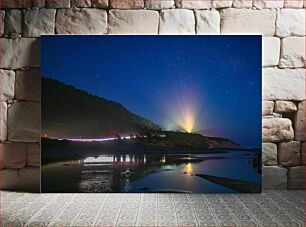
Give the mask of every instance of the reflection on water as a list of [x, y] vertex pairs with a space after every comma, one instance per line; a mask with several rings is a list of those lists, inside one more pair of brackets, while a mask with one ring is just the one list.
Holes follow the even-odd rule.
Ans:
[[210, 154], [183, 155], [161, 154], [125, 154], [117, 155], [103, 154], [78, 160], [74, 160], [49, 164], [42, 167], [42, 191], [45, 192], [191, 192], [195, 193], [212, 192], [234, 192], [233, 190], [211, 182], [199, 177], [194, 174], [204, 174], [231, 178], [261, 184], [260, 161], [256, 155], [250, 152], [244, 152], [238, 151]]

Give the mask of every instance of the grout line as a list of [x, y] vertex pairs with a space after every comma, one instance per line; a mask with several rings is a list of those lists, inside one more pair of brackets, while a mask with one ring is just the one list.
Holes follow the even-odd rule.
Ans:
[[173, 194], [170, 194], [172, 199], [173, 200], [171, 200], [174, 207], [175, 217], [176, 226], [178, 226], [178, 220], [176, 211], [176, 207]]
[[210, 206], [210, 204], [205, 196], [206, 195], [201, 195], [204, 196], [204, 201], [205, 199], [207, 206], [208, 204], [208, 208], [213, 216], [218, 227], [219, 225], [220, 227], [220, 223], [215, 214], [212, 210]]
[[159, 215], [158, 211], [159, 199], [159, 194], [156, 194], [156, 204], [155, 208], [156, 218], [155, 222], [156, 220], [156, 225], [159, 226]]
[[[264, 197], [281, 210], [285, 213], [290, 217], [292, 218], [299, 223], [304, 224], [294, 216], [293, 216], [284, 209], [283, 208], [283, 207], [278, 205], [273, 199], [268, 196], [265, 195], [267, 194], [263, 194]], [[278, 195], [277, 196], [280, 198]]]
[[282, 226], [282, 222], [281, 224], [280, 220], [275, 219], [269, 211], [270, 210], [268, 210], [260, 204], [256, 202], [258, 204], [258, 208], [259, 207], [264, 211], [265, 211], [268, 216], [280, 226]]
[[139, 196], [138, 206], [136, 215], [135, 220], [135, 226], [136, 226], [139, 213], [141, 201], [141, 196]]
[[108, 199], [109, 199], [110, 194], [108, 193], [100, 210], [99, 214], [98, 214], [96, 219], [93, 225], [93, 226], [97, 226], [97, 223], [99, 219], [102, 214], [103, 208], [104, 210], [105, 204], [106, 204]]
[[[76, 197], [76, 194], [73, 194], [72, 198], [65, 204], [67, 205], [64, 205], [62, 209], [54, 216], [48, 225], [49, 227], [50, 225], [53, 221], [55, 221], [56, 218], [70, 205], [75, 197]], [[65, 194], [61, 194], [58, 196], [63, 195]], [[52, 227], [52, 225], [50, 226]]]
[[[92, 193], [86, 201], [85, 200], [85, 205], [80, 209], [76, 216], [71, 223], [72, 227], [73, 225], [79, 217], [85, 208], [86, 207], [87, 209], [88, 202], [91, 198], [93, 196]], [[83, 193], [82, 195], [84, 195]]]
[[[44, 206], [42, 206], [42, 208], [38, 211], [26, 222], [24, 226], [29, 226], [29, 225], [32, 221], [36, 219], [36, 217], [40, 215], [45, 209], [46, 208], [51, 204], [47, 201], [49, 200], [46, 201]], [[53, 199], [55, 199], [60, 196], [58, 195], [57, 194], [56, 198]]]
[[231, 215], [235, 221], [238, 226], [240, 225], [240, 221], [232, 211], [232, 210], [228, 205], [224, 199], [218, 194], [217, 196], [222, 200], [228, 211]]
[[196, 9], [193, 9], [193, 14], [195, 23], [194, 26], [194, 35], [197, 35], [198, 33], [197, 28], [198, 24], [198, 20], [196, 15], [197, 11]]
[[256, 217], [255, 216], [254, 217], [252, 213], [245, 205], [239, 198], [237, 195], [234, 195], [236, 199], [238, 202], [238, 204], [239, 202], [248, 213], [257, 224], [259, 227], [261, 225], [258, 221]]
[[124, 202], [126, 195], [124, 192], [123, 197], [121, 200], [121, 203], [118, 213], [116, 220], [114, 225], [117, 226], [117, 225], [121, 212]]
[[190, 197], [188, 193], [187, 195], [187, 199], [191, 208], [194, 218], [197, 224], [197, 226], [199, 226], [199, 222], [196, 214], [194, 211], [194, 209], [190, 200]]

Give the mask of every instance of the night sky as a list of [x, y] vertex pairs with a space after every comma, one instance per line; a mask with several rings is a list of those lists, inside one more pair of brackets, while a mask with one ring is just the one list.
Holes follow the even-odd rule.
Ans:
[[42, 76], [53, 78], [95, 95], [119, 102], [132, 112], [148, 119], [168, 130], [183, 130], [202, 133], [206, 135], [223, 137], [231, 139], [244, 147], [261, 147], [261, 36], [108, 36], [43, 36], [41, 41], [42, 53]]

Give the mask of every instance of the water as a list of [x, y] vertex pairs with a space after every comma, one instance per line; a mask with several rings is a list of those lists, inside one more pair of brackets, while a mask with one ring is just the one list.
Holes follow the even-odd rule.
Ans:
[[108, 154], [102, 154], [81, 159], [51, 163], [42, 166], [42, 191], [45, 192], [187, 192], [198, 193], [235, 192], [235, 190], [211, 182], [195, 175], [196, 174], [204, 174], [242, 180], [258, 184], [261, 184], [260, 162], [257, 156], [252, 152], [234, 151], [229, 152], [205, 154], [125, 154], [120, 155]]

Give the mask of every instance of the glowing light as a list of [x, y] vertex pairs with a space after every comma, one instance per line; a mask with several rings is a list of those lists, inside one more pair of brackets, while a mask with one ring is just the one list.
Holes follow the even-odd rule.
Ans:
[[161, 159], [161, 163], [166, 163], [166, 156], [164, 154]]
[[196, 117], [194, 112], [190, 109], [183, 109], [182, 112], [182, 117], [181, 122], [179, 122], [180, 125], [186, 132], [191, 133], [193, 130], [195, 125]]
[[109, 141], [117, 139], [115, 138], [101, 138], [87, 139], [83, 139], [79, 138], [81, 139], [71, 138], [66, 138], [64, 139], [58, 139], [61, 140], [66, 140], [74, 142], [98, 142]]
[[[65, 138], [59, 139], [60, 141], [65, 140], [75, 142], [102, 142], [116, 140], [119, 138], [113, 137], [109, 138], [85, 138], [87, 139], [83, 138], [84, 139], [80, 138]], [[128, 140], [136, 138], [137, 137], [131, 136], [124, 136], [126, 137], [121, 137], [121, 139], [125, 139]], [[139, 136], [142, 138], [146, 138], [147, 136], [143, 135], [145, 136]], [[165, 135], [158, 135], [161, 137], [165, 137]]]
[[184, 169], [184, 173], [185, 172], [188, 174], [192, 174], [193, 172], [193, 168], [192, 163], [188, 163], [188, 165], [187, 163]]
[[183, 84], [182, 86], [177, 86], [173, 89], [173, 93], [168, 96], [167, 100], [165, 100], [165, 106], [166, 114], [170, 120], [166, 121], [165, 128], [168, 130], [183, 130], [189, 133], [191, 133], [202, 128], [197, 128], [199, 121], [198, 116], [199, 118], [199, 114], [201, 107], [201, 103], [200, 96], [197, 91], [196, 85], [188, 85]]
[[94, 157], [89, 157], [85, 159], [84, 158], [84, 163], [100, 163], [109, 162], [113, 162], [113, 158], [112, 157], [108, 157], [100, 156], [96, 158]]

